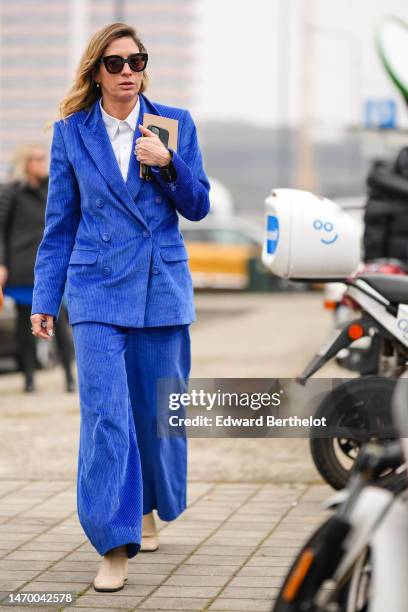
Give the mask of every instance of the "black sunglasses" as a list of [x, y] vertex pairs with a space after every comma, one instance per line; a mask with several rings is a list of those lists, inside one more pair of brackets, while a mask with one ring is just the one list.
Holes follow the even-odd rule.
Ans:
[[129, 55], [126, 59], [118, 55], [111, 55], [100, 58], [100, 63], [104, 63], [106, 69], [109, 73], [114, 74], [120, 73], [127, 62], [132, 71], [136, 72], [140, 72], [144, 70], [147, 64], [148, 58], [148, 53], [136, 53]]

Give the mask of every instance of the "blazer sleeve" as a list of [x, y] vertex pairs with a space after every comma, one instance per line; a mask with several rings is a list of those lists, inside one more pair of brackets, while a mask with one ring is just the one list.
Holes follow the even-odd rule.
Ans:
[[172, 160], [177, 176], [174, 181], [168, 182], [160, 176], [160, 169], [156, 166], [151, 167], [153, 174], [167, 195], [174, 204], [178, 212], [184, 217], [193, 221], [198, 221], [206, 216], [210, 208], [209, 196], [210, 184], [203, 168], [202, 157], [199, 146], [196, 126], [189, 111], [186, 110], [180, 131], [178, 153], [172, 150]]
[[80, 197], [79, 188], [73, 168], [67, 157], [60, 122], [55, 122], [51, 150], [49, 184], [45, 215], [45, 225], [43, 237], [38, 248], [34, 270], [34, 285], [32, 309], [32, 314], [38, 313], [52, 315], [57, 319], [65, 286], [68, 265], [81, 215], [80, 210]]

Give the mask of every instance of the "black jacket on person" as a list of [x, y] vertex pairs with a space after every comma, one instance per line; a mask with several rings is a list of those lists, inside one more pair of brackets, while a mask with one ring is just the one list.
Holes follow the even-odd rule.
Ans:
[[377, 161], [373, 163], [367, 180], [368, 196], [364, 219], [365, 224], [364, 239], [365, 261], [370, 261], [379, 258], [396, 258], [408, 264], [408, 147], [404, 147], [400, 152], [394, 162]]
[[0, 187], [0, 264], [6, 265], [8, 269], [7, 285], [34, 285], [34, 266], [38, 247], [43, 235], [45, 219], [45, 214], [48, 186], [48, 178], [42, 180], [37, 188], [23, 182], [11, 182]]

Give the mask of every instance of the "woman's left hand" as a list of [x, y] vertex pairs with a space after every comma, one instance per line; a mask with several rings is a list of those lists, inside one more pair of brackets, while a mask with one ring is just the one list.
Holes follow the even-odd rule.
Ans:
[[161, 141], [158, 136], [151, 131], [139, 124], [139, 129], [143, 136], [138, 138], [136, 141], [135, 152], [137, 160], [141, 163], [150, 166], [158, 166], [160, 167], [168, 165], [171, 159], [171, 154]]

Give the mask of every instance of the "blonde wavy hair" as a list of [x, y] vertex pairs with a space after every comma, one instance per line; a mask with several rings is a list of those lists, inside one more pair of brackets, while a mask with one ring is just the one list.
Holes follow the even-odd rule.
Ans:
[[[114, 40], [124, 37], [131, 37], [137, 45], [140, 52], [146, 52], [146, 49], [133, 27], [123, 23], [114, 23], [103, 28], [94, 34], [89, 43], [80, 60], [72, 86], [67, 94], [61, 102], [59, 108], [60, 114], [60, 118], [64, 119], [78, 111], [90, 108], [95, 101], [101, 96], [94, 80], [99, 67], [98, 61], [100, 60], [109, 44]], [[141, 87], [138, 93], [141, 93], [146, 90], [149, 80], [148, 74], [144, 70]]]
[[46, 149], [44, 145], [39, 142], [29, 142], [18, 145], [13, 152], [11, 162], [9, 173], [9, 180], [13, 182], [16, 181], [23, 183], [28, 183], [27, 165], [31, 158], [34, 151], [41, 150], [46, 156]]

